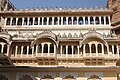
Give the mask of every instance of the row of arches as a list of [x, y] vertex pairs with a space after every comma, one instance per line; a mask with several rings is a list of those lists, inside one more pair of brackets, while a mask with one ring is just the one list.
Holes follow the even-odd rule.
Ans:
[[[102, 80], [99, 76], [95, 75], [93, 75], [91, 76], [86, 80]], [[39, 80], [56, 80], [50, 75], [44, 75], [46, 76], [42, 76], [44, 77]], [[67, 75], [66, 77], [61, 80], [77, 80], [74, 76], [70, 75]], [[20, 77], [19, 80], [33, 80], [30, 76], [26, 74], [27, 75], [23, 75], [21, 79]]]
[[87, 17], [33, 17], [35, 18], [31, 17], [19, 18], [6, 18], [6, 25], [14, 25], [12, 26], [17, 25], [89, 25], [87, 24], [91, 25], [96, 25], [103, 24], [107, 25], [105, 24], [110, 24], [110, 20], [108, 16], [98, 16], [100, 17], [94, 16], [95, 17], [91, 16], [89, 17], [85, 16]]
[[12, 51], [12, 55], [16, 56], [19, 55], [23, 55], [21, 54], [26, 55], [30, 55], [28, 54], [33, 55], [41, 53], [55, 53], [56, 46], [54, 44], [50, 43], [42, 43], [40, 44], [32, 46], [34, 47], [28, 46], [13, 46]]

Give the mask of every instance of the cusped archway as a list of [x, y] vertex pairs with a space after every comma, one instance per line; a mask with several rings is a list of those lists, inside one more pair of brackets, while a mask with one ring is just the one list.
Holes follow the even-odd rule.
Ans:
[[83, 35], [83, 39], [80, 43], [80, 47], [81, 46], [84, 44], [86, 44], [92, 41], [97, 41], [103, 44], [108, 47], [108, 43], [103, 39], [103, 35], [95, 31], [89, 31], [91, 32], [87, 32], [87, 33]]
[[26, 74], [27, 75], [23, 75], [21, 79], [20, 77], [19, 80], [33, 80], [30, 76]]
[[99, 76], [95, 75], [93, 75], [91, 76], [86, 80], [102, 80]]
[[31, 46], [34, 46], [35, 44], [39, 44], [43, 42], [50, 42], [54, 44], [58, 47], [57, 38], [57, 36], [49, 30], [47, 30], [37, 35], [36, 39], [31, 43]]
[[64, 76], [66, 77], [62, 79], [64, 80], [75, 80], [77, 79], [73, 76], [69, 74], [70, 75]]

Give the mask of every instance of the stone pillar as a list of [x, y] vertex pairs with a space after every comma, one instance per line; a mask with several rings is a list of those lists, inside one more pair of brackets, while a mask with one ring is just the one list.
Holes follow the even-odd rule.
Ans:
[[50, 43], [46, 44], [48, 45], [48, 57], [50, 54]]
[[117, 52], [119, 58], [119, 45], [117, 45]]
[[88, 16], [88, 25], [90, 25], [90, 16]]
[[58, 24], [59, 26], [60, 18], [61, 17], [56, 17], [58, 18]]
[[49, 17], [47, 17], [47, 25], [49, 25]]
[[27, 58], [29, 54], [29, 46], [27, 46]]
[[34, 55], [34, 45], [32, 48], [32, 58]]
[[42, 52], [42, 56], [43, 56], [44, 46], [43, 42], [42, 44], [41, 42], [42, 47], [42, 51], [40, 52]]
[[22, 19], [22, 27], [24, 24], [24, 16]]
[[112, 53], [114, 57], [114, 45], [112, 45]]
[[17, 57], [17, 53], [18, 47], [17, 45], [15, 48], [15, 57]]
[[3, 54], [4, 46], [6, 44], [2, 43], [2, 45], [1, 52], [3, 56], [4, 52]]
[[60, 47], [60, 52], [62, 58], [62, 44]]
[[101, 26], [101, 15], [99, 18], [100, 24]]
[[80, 54], [79, 48], [79, 45], [77, 46], [78, 52], [78, 58]]
[[77, 26], [79, 23], [78, 24], [79, 17], [77, 17], [77, 18]]
[[28, 16], [27, 21], [27, 26], [29, 26], [29, 20], [30, 18]]
[[21, 58], [23, 55], [23, 46], [21, 46]]
[[72, 44], [72, 57], [75, 55], [73, 54], [74, 52], [74, 46]]
[[17, 27], [18, 18], [16, 18], [16, 25]]
[[96, 56], [98, 56], [98, 47], [97, 49], [98, 44], [95, 44], [96, 48]]
[[102, 44], [101, 43], [102, 47], [102, 56], [104, 56], [104, 45]]
[[54, 57], [56, 54], [56, 45], [54, 45]]
[[68, 57], [68, 46], [66, 44], [66, 57]]
[[68, 25], [68, 17], [66, 17], [66, 25]]
[[40, 25], [40, 17], [38, 17], [38, 25]]
[[95, 16], [93, 17], [94, 21], [94, 25], [96, 25], [95, 18]]
[[54, 18], [56, 17], [52, 17], [52, 25], [54, 25]]
[[72, 25], [73, 25], [74, 17], [71, 17], [72, 21]]
[[90, 54], [90, 56], [92, 56], [91, 49], [91, 44], [89, 44]]
[[4, 27], [6, 27], [7, 19], [6, 17], [5, 20]]
[[85, 25], [85, 17], [83, 17], [83, 23], [84, 21], [83, 25]]
[[83, 45], [83, 56], [87, 55], [85, 53], [85, 45]]
[[13, 18], [11, 18], [10, 21], [10, 26], [12, 26], [12, 22]]
[[33, 26], [35, 22], [35, 17], [33, 17]]
[[106, 25], [106, 17], [104, 15], [104, 25]]
[[43, 21], [44, 21], [44, 17], [42, 17], [42, 24], [42, 26], [44, 22]]
[[38, 45], [36, 45], [36, 57], [37, 55], [38, 49]]
[[63, 25], [63, 17], [61, 17], [61, 25]]
[[108, 16], [109, 22], [109, 26], [111, 24], [110, 17], [111, 16]]

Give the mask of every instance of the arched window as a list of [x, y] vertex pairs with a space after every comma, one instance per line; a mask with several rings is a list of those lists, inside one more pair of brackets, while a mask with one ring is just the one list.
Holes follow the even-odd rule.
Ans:
[[83, 17], [79, 17], [78, 24], [79, 22], [79, 26], [80, 25], [84, 24]]
[[2, 49], [2, 45], [0, 44], [0, 54], [2, 50], [1, 49]]
[[67, 46], [63, 45], [62, 50], [63, 51], [62, 54], [66, 54], [66, 47]]
[[17, 24], [18, 25], [22, 25], [22, 18], [19, 18]]
[[61, 17], [59, 17], [59, 23], [57, 24], [61, 25]]
[[35, 18], [34, 23], [34, 25], [38, 25], [38, 18]]
[[38, 53], [42, 53], [42, 45], [40, 43], [38, 46], [38, 52], [37, 50]]
[[96, 48], [95, 44], [92, 44], [91, 47], [91, 51], [92, 53], [96, 53]]
[[89, 44], [86, 44], [85, 47], [85, 53], [90, 53], [90, 49]]
[[109, 24], [109, 20], [107, 16], [106, 19], [106, 24]]
[[83, 53], [83, 44], [80, 48], [80, 53], [84, 54]]
[[56, 16], [54, 19], [54, 25], [57, 25], [58, 24], [58, 20]]
[[93, 17], [90, 17], [90, 24], [94, 25], [92, 24], [94, 24], [94, 20]]
[[24, 25], [27, 25], [28, 19], [26, 17], [24, 20]]
[[50, 44], [50, 53], [54, 53], [54, 45], [52, 44]]
[[43, 21], [45, 26], [46, 24], [47, 26], [47, 18], [45, 17]]
[[96, 17], [95, 19], [95, 23], [98, 24], [100, 24], [99, 17]]
[[72, 47], [70, 46], [68, 46], [68, 54], [72, 54]]
[[72, 24], [72, 20], [71, 17], [68, 17], [68, 25], [71, 25]]
[[12, 23], [12, 25], [16, 25], [16, 18], [13, 18]]
[[49, 20], [49, 25], [52, 25], [52, 17], [50, 17]]
[[7, 44], [4, 45], [3, 53], [7, 53]]
[[29, 52], [27, 53], [32, 54], [32, 49], [29, 45]]
[[11, 18], [7, 18], [7, 20], [6, 25], [10, 25]]
[[40, 16], [40, 21], [39, 25], [42, 25], [42, 18]]
[[17, 54], [21, 54], [21, 46], [18, 46], [17, 53]]
[[104, 17], [101, 17], [101, 24], [104, 24]]
[[85, 17], [85, 24], [88, 24], [88, 17]]
[[77, 23], [77, 17], [74, 17], [73, 20], [73, 25], [76, 25]]
[[74, 46], [74, 50], [73, 48], [74, 52], [73, 54], [77, 54], [78, 53], [77, 46]]
[[109, 45], [109, 52], [112, 52], [112, 45]]
[[34, 45], [34, 54], [36, 51], [36, 45]]
[[48, 53], [48, 45], [46, 44], [44, 44], [44, 53]]
[[13, 46], [12, 49], [12, 55], [15, 55], [15, 46]]
[[63, 25], [66, 25], [66, 17], [63, 17]]
[[24, 46], [23, 49], [23, 54], [27, 54], [27, 46]]
[[33, 25], [33, 18], [30, 18], [29, 21], [29, 25]]
[[104, 44], [104, 54], [107, 54], [107, 48]]
[[102, 53], [102, 48], [101, 44], [98, 44], [98, 53]]
[[117, 54], [117, 48], [115, 44], [114, 47], [114, 54]]

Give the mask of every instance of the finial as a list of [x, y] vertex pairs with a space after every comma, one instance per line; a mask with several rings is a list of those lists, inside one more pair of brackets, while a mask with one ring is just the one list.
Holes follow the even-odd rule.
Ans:
[[92, 10], [93, 9], [91, 5], [89, 9], [90, 10]]
[[84, 10], [87, 10], [87, 7], [85, 5]]
[[95, 10], [98, 10], [98, 8], [99, 7], [95, 6]]
[[81, 6], [80, 8], [79, 6], [79, 10], [82, 10]]
[[103, 8], [104, 7], [100, 6], [100, 10], [103, 10]]

